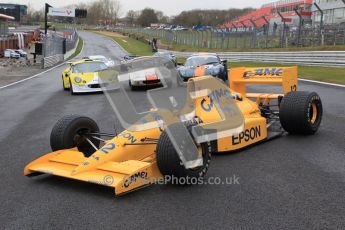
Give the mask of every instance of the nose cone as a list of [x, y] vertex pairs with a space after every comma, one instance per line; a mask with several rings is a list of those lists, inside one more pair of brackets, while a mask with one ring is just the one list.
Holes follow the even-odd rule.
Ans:
[[81, 163], [72, 171], [71, 175], [73, 176], [80, 173], [87, 171], [96, 169], [98, 166], [112, 160], [114, 158], [118, 151], [117, 151], [119, 146], [116, 143], [112, 142], [107, 143], [107, 144], [97, 151], [91, 156]]

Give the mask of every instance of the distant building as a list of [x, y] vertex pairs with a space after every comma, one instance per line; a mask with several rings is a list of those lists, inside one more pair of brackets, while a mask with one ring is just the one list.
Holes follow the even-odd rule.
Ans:
[[[345, 3], [341, 0], [314, 0], [315, 3], [320, 7], [324, 14], [323, 19], [324, 24], [335, 24], [344, 23], [345, 21]], [[319, 24], [321, 20], [321, 14], [318, 10], [316, 6], [313, 5], [312, 9], [313, 15], [312, 19], [313, 19], [314, 24]]]
[[7, 35], [8, 33], [8, 20], [14, 20], [14, 17], [8, 15], [0, 14], [0, 35]]
[[0, 14], [3, 14], [11, 16], [15, 18], [15, 21], [20, 22], [22, 17], [27, 15], [27, 6], [25, 5], [14, 4], [8, 3], [0, 3]]

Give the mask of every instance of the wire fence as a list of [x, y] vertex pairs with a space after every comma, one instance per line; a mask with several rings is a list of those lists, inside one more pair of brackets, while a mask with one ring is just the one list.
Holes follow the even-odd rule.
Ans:
[[43, 37], [43, 56], [46, 57], [52, 56], [58, 54], [64, 54], [68, 51], [74, 48], [78, 40], [78, 35], [76, 31], [77, 30], [64, 30], [63, 33], [63, 37], [59, 34], [54, 34], [54, 33], [47, 37]]
[[43, 37], [42, 41], [43, 43], [42, 49], [43, 61], [43, 68], [46, 68], [54, 65], [63, 61], [64, 61], [64, 55], [67, 51], [71, 50], [75, 47], [78, 40], [78, 35], [76, 31], [77, 30], [66, 30], [62, 32], [64, 33], [62, 37], [61, 34], [53, 33], [47, 37]]
[[48, 57], [53, 56], [59, 54], [64, 54], [64, 46], [65, 40], [64, 38], [53, 34], [52, 36], [46, 37], [43, 38], [43, 47], [42, 53], [44, 57]]
[[128, 34], [135, 34], [138, 38], [143, 37], [149, 40], [153, 38], [161, 39], [167, 47], [161, 47], [168, 49], [173, 44], [182, 45], [188, 47], [214, 49], [258, 49], [279, 48], [300, 47], [345, 45], [345, 24], [333, 25], [317, 26], [312, 27], [310, 26], [290, 27], [282, 25], [278, 25], [269, 31], [265, 27], [248, 29], [226, 31], [222, 30], [196, 31], [192, 30], [182, 31], [175, 31], [160, 29], [138, 28], [114, 28], [115, 31]]
[[74, 29], [68, 29], [70, 30], [65, 30], [66, 35], [67, 33], [66, 40], [66, 50], [67, 52], [71, 50], [75, 47], [77, 42], [78, 42], [78, 34], [76, 30]]

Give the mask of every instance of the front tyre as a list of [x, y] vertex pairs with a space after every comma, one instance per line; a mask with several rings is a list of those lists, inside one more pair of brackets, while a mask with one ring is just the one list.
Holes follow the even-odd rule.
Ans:
[[138, 89], [137, 86], [132, 85], [131, 80], [129, 80], [129, 86], [132, 91], [134, 91]]
[[221, 78], [224, 82], [225, 84], [228, 80], [228, 75], [227, 70], [223, 70], [225, 71], [220, 75], [220, 80]]
[[[178, 179], [182, 178], [188, 183], [192, 179], [196, 179], [203, 178], [208, 170], [211, 159], [211, 155], [208, 143], [203, 143], [197, 146], [199, 152], [202, 156], [203, 160], [203, 165], [199, 167], [192, 169], [186, 169], [182, 162], [171, 141], [166, 131], [163, 131], [159, 139], [156, 150], [157, 164], [160, 171], [164, 176], [168, 176], [172, 177], [172, 176]], [[188, 127], [189, 131], [192, 127]]]
[[100, 137], [96, 134], [90, 135], [90, 133], [99, 133], [99, 129], [96, 122], [90, 118], [84, 116], [74, 115], [69, 115], [61, 118], [55, 125], [52, 130], [50, 138], [50, 144], [53, 151], [55, 151], [77, 147], [80, 152], [83, 152], [86, 157], [90, 156], [96, 151], [94, 147], [88, 142], [86, 138], [87, 138], [98, 148], [101, 142], [97, 139], [92, 138], [92, 136]]
[[76, 95], [76, 94], [73, 89], [73, 85], [71, 81], [70, 82], [70, 91], [71, 95]]
[[323, 109], [321, 100], [318, 94], [314, 92], [296, 91], [298, 92], [291, 92], [284, 96], [281, 102], [279, 115], [281, 124], [284, 129], [289, 133], [292, 134], [311, 135], [316, 133], [322, 121]]
[[63, 75], [62, 76], [62, 79], [63, 89], [66, 91], [70, 89], [65, 86], [65, 83]]

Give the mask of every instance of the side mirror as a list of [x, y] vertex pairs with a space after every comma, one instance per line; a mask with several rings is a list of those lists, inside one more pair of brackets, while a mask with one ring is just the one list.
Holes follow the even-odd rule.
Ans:
[[221, 62], [225, 67], [227, 64], [227, 60], [223, 60], [225, 59], [221, 60]]

